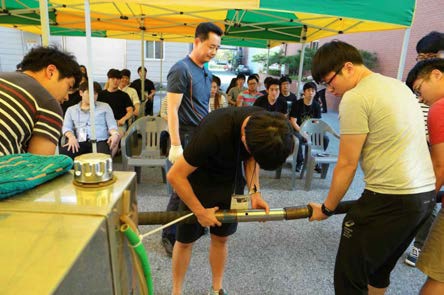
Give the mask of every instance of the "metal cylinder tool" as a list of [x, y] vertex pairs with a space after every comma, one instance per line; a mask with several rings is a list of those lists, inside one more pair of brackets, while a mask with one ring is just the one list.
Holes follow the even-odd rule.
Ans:
[[[220, 210], [215, 213], [217, 219], [223, 223], [246, 222], [268, 221], [289, 220], [307, 218], [311, 217], [312, 213], [312, 208], [308, 205], [303, 206], [297, 206], [281, 208], [271, 208], [269, 214], [266, 214], [264, 209], [242, 210]], [[190, 211], [164, 211], [154, 212], [139, 212], [138, 217], [139, 225], [146, 225], [165, 224], [190, 213]], [[342, 214], [347, 213], [352, 206], [358, 201], [356, 200], [349, 201], [344, 201], [340, 202], [334, 212], [334, 214]], [[193, 223], [197, 222], [196, 217], [193, 215], [181, 222]], [[444, 191], [442, 191], [437, 194], [437, 198], [436, 202], [439, 204], [444, 196]]]
[[[268, 221], [289, 220], [307, 218], [311, 216], [312, 212], [312, 208], [308, 205], [304, 206], [299, 206], [280, 208], [271, 208], [269, 214], [266, 214], [264, 209], [242, 210], [220, 210], [215, 213], [217, 219], [223, 223], [246, 222]], [[138, 217], [139, 225], [146, 225], [165, 224], [190, 213], [189, 211], [164, 211], [160, 212], [139, 212]], [[342, 201], [335, 210], [335, 214], [342, 214], [347, 212], [356, 201]], [[182, 222], [193, 223], [197, 221], [195, 216], [191, 216]]]

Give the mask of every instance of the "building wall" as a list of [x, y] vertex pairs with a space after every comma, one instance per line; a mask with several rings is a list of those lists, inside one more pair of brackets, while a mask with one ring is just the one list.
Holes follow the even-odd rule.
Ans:
[[[333, 39], [338, 39], [352, 44], [359, 48], [372, 52], [376, 52], [380, 65], [378, 71], [385, 75], [397, 78], [398, 69], [405, 30], [396, 30], [394, 31], [389, 31], [366, 33], [360, 33], [338, 36], [334, 38], [328, 38], [319, 40], [321, 45]], [[409, 70], [414, 66], [416, 55], [416, 43], [425, 35], [434, 30], [444, 32], [444, 19], [443, 15], [444, 7], [444, 1], [440, 0], [417, 0], [416, 5], [416, 9], [413, 23], [411, 29], [404, 71], [403, 72], [403, 80], [405, 80]]]
[[[107, 78], [106, 73], [107, 75], [108, 70], [112, 68], [121, 69], [125, 67], [125, 62], [126, 48], [124, 40], [100, 38], [91, 38], [92, 53], [91, 51], [93, 68], [87, 70], [91, 76], [91, 70], [95, 81], [102, 82], [106, 82]], [[83, 64], [88, 68], [87, 62], [86, 39], [85, 37], [51, 37], [51, 42], [53, 42], [58, 38], [59, 38], [61, 47], [67, 51], [73, 53], [76, 57], [79, 64]]]
[[8, 42], [0, 42], [0, 71], [5, 72], [16, 71], [16, 66], [22, 59], [25, 53], [32, 47], [40, 44], [40, 36], [12, 29], [6, 28], [0, 28], [0, 33], [1, 39]]
[[[145, 59], [145, 66], [147, 69], [147, 78], [157, 83], [158, 82], [166, 86], [166, 80], [169, 69], [179, 60], [184, 58], [192, 49], [192, 45], [187, 43], [167, 42], [164, 45], [164, 59], [162, 60]], [[131, 79], [134, 80], [138, 78], [137, 70], [140, 65], [141, 67], [141, 41], [127, 40], [126, 43], [126, 66], [132, 73]]]
[[[106, 74], [110, 68], [115, 68], [119, 69], [128, 68], [132, 73], [133, 80], [138, 78], [137, 69], [141, 64], [141, 45], [140, 41], [100, 38], [91, 38], [92, 49], [93, 75], [95, 81], [102, 82], [106, 82], [107, 79]], [[32, 47], [41, 45], [41, 37], [38, 35], [7, 28], [0, 28], [0, 35], [2, 40], [8, 40], [8, 42], [0, 42], [0, 71], [4, 72], [16, 70], [16, 65], [21, 61], [23, 57]], [[185, 43], [176, 43], [170, 42], [164, 44], [164, 60], [155, 60], [145, 59], [145, 65], [147, 69], [147, 77], [156, 83], [161, 82], [165, 85], [168, 72], [172, 65], [179, 60], [185, 57], [192, 50], [192, 45]], [[71, 37], [51, 36], [49, 42], [75, 55], [79, 64], [87, 65], [86, 38], [82, 37]]]
[[[349, 43], [360, 49], [376, 53], [378, 57], [379, 67], [377, 71], [385, 75], [396, 78], [397, 76], [404, 35], [405, 30], [393, 30], [391, 31], [384, 31], [364, 33], [345, 34], [319, 40], [321, 45], [334, 39], [338, 39]], [[404, 69], [402, 79], [404, 81], [409, 71], [416, 64], [416, 43], [425, 35], [434, 30], [444, 32], [444, 19], [443, 15], [444, 7], [444, 1], [440, 0], [417, 0], [414, 20], [411, 29]], [[287, 55], [294, 55], [301, 48], [301, 44], [288, 44]], [[327, 99], [333, 107], [328, 109], [337, 110], [338, 99], [328, 94]]]
[[[391, 77], [397, 77], [397, 75], [405, 30], [394, 30], [390, 31], [384, 31], [364, 33], [345, 34], [319, 40], [321, 45], [334, 39], [338, 39], [349, 43], [360, 49], [366, 50], [370, 52], [376, 52], [379, 60], [379, 65], [378, 72]], [[405, 66], [403, 73], [404, 80], [408, 72], [415, 64], [416, 50], [416, 43], [425, 35], [434, 30], [444, 32], [444, 19], [443, 15], [444, 7], [444, 1], [440, 0], [417, 0], [414, 20], [411, 29]], [[301, 48], [301, 44], [288, 44], [287, 55], [294, 55]]]

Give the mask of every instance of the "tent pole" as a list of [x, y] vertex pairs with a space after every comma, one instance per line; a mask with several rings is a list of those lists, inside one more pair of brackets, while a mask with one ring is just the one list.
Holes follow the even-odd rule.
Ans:
[[300, 91], [299, 91], [302, 80], [303, 65], [304, 61], [305, 53], [305, 47], [306, 43], [302, 43], [302, 47], [301, 51], [299, 67], [298, 76], [297, 91], [296, 96], [297, 94], [297, 99], [300, 99], [301, 94]]
[[85, 20], [85, 29], [86, 45], [87, 55], [88, 87], [90, 107], [91, 136], [92, 144], [92, 152], [97, 154], [97, 148], [95, 128], [95, 106], [94, 91], [93, 82], [94, 80], [92, 76], [93, 70], [92, 54], [91, 37], [91, 27], [90, 8], [90, 4], [89, 0], [84, 0]]
[[405, 63], [410, 35], [411, 28], [407, 28], [405, 31], [404, 36], [402, 48], [400, 58], [398, 70], [397, 77], [398, 80], [402, 80], [403, 76], [404, 69], [405, 67]]
[[41, 25], [41, 30], [42, 46], [48, 46], [49, 44], [49, 37], [50, 33], [49, 24], [48, 3], [47, 0], [39, 0], [40, 17]]
[[[141, 34], [141, 67], [142, 77], [145, 77], [146, 73], [145, 72], [145, 59], [144, 52], [145, 54], [144, 31], [145, 33], [144, 29], [142, 29]], [[141, 97], [142, 95], [141, 102], [144, 101], [145, 101], [146, 97], [145, 96], [145, 79], [141, 78]], [[144, 26], [144, 20], [142, 17], [141, 22], [142, 20], [142, 26]], [[145, 110], [143, 110], [144, 115], [145, 114]]]
[[269, 59], [270, 55], [270, 42], [267, 42], [267, 64], [266, 73], [268, 77], [269, 71], [269, 63], [270, 57]]
[[161, 42], [162, 46], [161, 45], [162, 50], [160, 62], [160, 90], [163, 90], [163, 66], [164, 50], [164, 42], [163, 38], [161, 38]]

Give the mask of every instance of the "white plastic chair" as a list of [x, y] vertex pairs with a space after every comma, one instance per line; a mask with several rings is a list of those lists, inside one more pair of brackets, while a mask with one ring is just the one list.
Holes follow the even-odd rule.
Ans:
[[[165, 184], [166, 181], [165, 172], [165, 164], [166, 156], [161, 154], [160, 141], [160, 136], [162, 132], [167, 130], [167, 124], [163, 118], [151, 116], [146, 116], [138, 119], [130, 126], [121, 141], [122, 160], [123, 170], [127, 170], [131, 167], [134, 167], [137, 175], [137, 182], [140, 183], [141, 177], [141, 166], [156, 167], [160, 167], [162, 170], [162, 178]], [[136, 132], [141, 135], [141, 152], [137, 155], [132, 155], [131, 138]]]
[[300, 176], [301, 180], [306, 172], [306, 178], [304, 188], [307, 192], [311, 189], [311, 185], [316, 164], [320, 164], [322, 169], [321, 178], [325, 180], [330, 163], [336, 163], [338, 159], [337, 155], [326, 153], [324, 149], [324, 136], [327, 132], [339, 139], [339, 134], [335, 132], [329, 124], [319, 119], [308, 119], [302, 124], [300, 133], [307, 138], [306, 151], [303, 165]]
[[[293, 191], [296, 187], [296, 174], [297, 154], [299, 146], [299, 141], [297, 137], [293, 135], [294, 143], [294, 149], [292, 154], [287, 158], [286, 162], [291, 161], [291, 187]], [[281, 176], [282, 166], [275, 171], [275, 178], [279, 180]]]

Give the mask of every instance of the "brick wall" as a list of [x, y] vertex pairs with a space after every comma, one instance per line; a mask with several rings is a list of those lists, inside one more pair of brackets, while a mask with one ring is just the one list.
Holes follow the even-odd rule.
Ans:
[[[347, 42], [360, 49], [366, 50], [370, 52], [376, 52], [378, 57], [379, 68], [375, 70], [382, 74], [396, 78], [398, 70], [400, 57], [404, 35], [404, 30], [385, 31], [364, 33], [347, 34], [319, 40], [321, 45], [326, 42], [337, 39]], [[434, 30], [444, 32], [444, 19], [443, 15], [444, 7], [444, 0], [416, 0], [416, 9], [413, 23], [411, 29], [404, 71], [403, 74], [404, 81], [409, 71], [415, 65], [416, 51], [416, 43], [426, 34]], [[327, 99], [333, 107], [328, 109], [333, 111], [337, 104], [337, 99], [328, 94]], [[300, 45], [295, 45], [299, 49]], [[293, 48], [289, 51], [294, 52]]]

